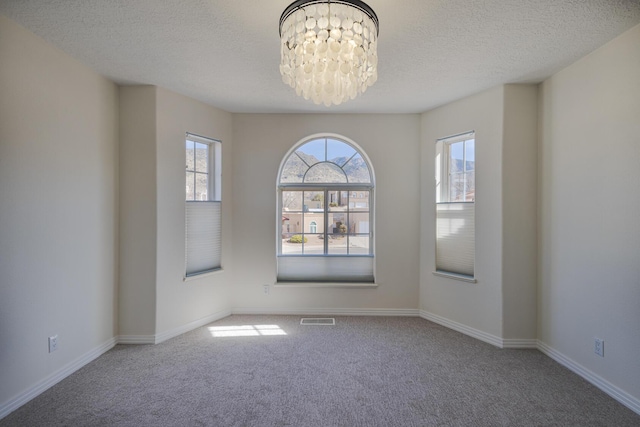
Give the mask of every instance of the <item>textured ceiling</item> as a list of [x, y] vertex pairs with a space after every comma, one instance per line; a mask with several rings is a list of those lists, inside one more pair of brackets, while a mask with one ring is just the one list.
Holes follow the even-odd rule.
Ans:
[[231, 112], [292, 112], [413, 113], [420, 112], [503, 83], [538, 82], [590, 52], [640, 22], [640, 0], [366, 0], [380, 18], [379, 79], [363, 96], [336, 107], [317, 106], [296, 96], [294, 90], [282, 83], [278, 69], [280, 52], [278, 33], [279, 16], [291, 0], [0, 0], [0, 13], [14, 20], [117, 83], [158, 85], [192, 97]]

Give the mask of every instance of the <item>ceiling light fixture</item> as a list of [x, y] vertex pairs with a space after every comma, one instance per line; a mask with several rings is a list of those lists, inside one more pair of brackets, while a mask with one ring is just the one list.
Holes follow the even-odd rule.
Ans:
[[281, 15], [279, 27], [281, 42], [281, 61], [280, 70], [284, 82], [294, 88], [299, 96], [313, 100], [316, 104], [337, 105], [362, 93], [377, 80], [377, 42], [379, 30], [378, 18], [373, 10], [364, 2], [357, 0], [298, 0], [289, 5]]

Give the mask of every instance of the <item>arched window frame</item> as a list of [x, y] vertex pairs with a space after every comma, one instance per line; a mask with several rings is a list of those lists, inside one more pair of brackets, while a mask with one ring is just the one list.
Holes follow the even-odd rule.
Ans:
[[[278, 282], [361, 282], [370, 283], [374, 282], [374, 256], [375, 250], [374, 233], [375, 229], [374, 220], [375, 203], [374, 205], [375, 176], [371, 162], [363, 149], [350, 139], [336, 134], [323, 133], [311, 135], [297, 142], [284, 156], [279, 169], [277, 179], [277, 236]], [[283, 253], [283, 242], [286, 231], [281, 219], [290, 214], [283, 209], [283, 195], [285, 191], [316, 191], [324, 194], [323, 200], [324, 206], [323, 212], [324, 218], [323, 226], [319, 227], [324, 243], [324, 250], [320, 253], [303, 253], [297, 254]], [[368, 236], [368, 253], [350, 253], [350, 243], [346, 243], [346, 253], [329, 253], [329, 236], [334, 234], [329, 226], [328, 216], [330, 211], [328, 197], [332, 194], [342, 195], [346, 193], [348, 197], [355, 193], [365, 193], [369, 194], [369, 201], [368, 213], [368, 220], [365, 233], [359, 233], [355, 230], [347, 229], [347, 237]], [[325, 149], [325, 158], [310, 165], [301, 158], [308, 167], [301, 182], [283, 182], [283, 171], [291, 156], [298, 156], [297, 151], [307, 144], [324, 139]], [[345, 175], [345, 182], [305, 182], [308, 173], [315, 167], [323, 163], [331, 163], [332, 167], [337, 166]], [[344, 168], [357, 155], [365, 162], [369, 176], [368, 182], [349, 182], [349, 177]], [[340, 165], [326, 158], [329, 145], [329, 141], [337, 141], [350, 147], [354, 152], [349, 159]], [[299, 273], [305, 270], [309, 273], [290, 275], [284, 272], [292, 264], [297, 265]], [[305, 225], [301, 224], [299, 230], [303, 236], [301, 245], [305, 245]], [[348, 203], [345, 207], [350, 213], [362, 213], [357, 211]], [[347, 226], [352, 227], [348, 219]], [[290, 230], [292, 234], [297, 230]]]

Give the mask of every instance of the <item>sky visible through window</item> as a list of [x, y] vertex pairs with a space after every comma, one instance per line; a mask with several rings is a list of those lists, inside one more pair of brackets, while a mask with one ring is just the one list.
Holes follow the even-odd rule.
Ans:
[[325, 138], [309, 142], [298, 149], [306, 154], [311, 155], [320, 161], [331, 160], [342, 157], [346, 157], [348, 159], [356, 153], [356, 150], [349, 145], [341, 141], [330, 139], [326, 139], [326, 158], [325, 155]]
[[[451, 158], [462, 161], [463, 159], [463, 146], [466, 151], [466, 162], [475, 162], [475, 149], [474, 140], [467, 140], [469, 141], [462, 141], [455, 143], [451, 145]], [[472, 168], [467, 167], [468, 170]], [[464, 142], [468, 142], [465, 145]]]

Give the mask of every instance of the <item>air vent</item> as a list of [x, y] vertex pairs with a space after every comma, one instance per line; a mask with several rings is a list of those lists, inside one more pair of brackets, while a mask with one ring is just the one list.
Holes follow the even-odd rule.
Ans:
[[335, 319], [333, 318], [302, 318], [300, 324], [303, 325], [327, 325], [331, 326], [335, 325]]

